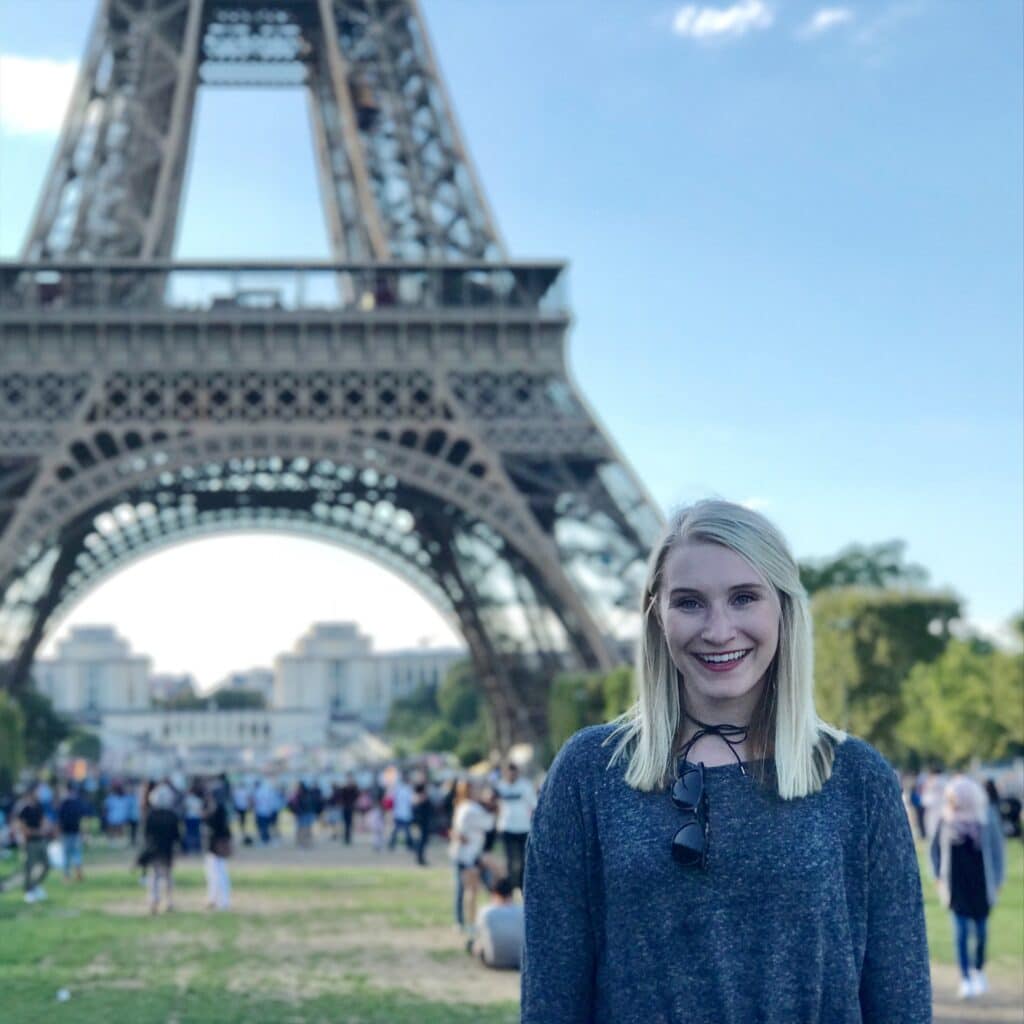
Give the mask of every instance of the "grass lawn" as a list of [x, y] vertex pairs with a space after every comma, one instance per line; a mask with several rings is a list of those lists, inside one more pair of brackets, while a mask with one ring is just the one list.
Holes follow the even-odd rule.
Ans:
[[[176, 872], [179, 910], [151, 918], [145, 911], [145, 893], [120, 854], [115, 862], [87, 864], [88, 878], [83, 885], [66, 886], [51, 874], [46, 884], [48, 901], [29, 906], [17, 891], [0, 895], [0, 1019], [6, 1024], [64, 1021], [80, 1024], [290, 1024], [511, 1024], [518, 1020], [518, 973], [488, 971], [465, 954], [450, 921], [450, 872], [357, 868], [244, 868], [233, 871], [234, 910], [220, 915], [202, 911], [205, 893], [200, 865], [184, 862]], [[62, 987], [72, 994], [66, 1003], [55, 998]]]
[[[994, 973], [1012, 973], [1019, 977], [1024, 956], [1024, 844], [1019, 840], [1008, 840], [1006, 848], [1007, 862], [1007, 876], [999, 900], [989, 919], [987, 943], [989, 969]], [[939, 904], [927, 857], [926, 843], [918, 842], [918, 851], [923, 887], [930, 955], [933, 962], [952, 965], [955, 961], [951, 919], [948, 911]]]
[[[202, 911], [205, 895], [200, 865], [185, 861], [177, 869], [179, 911], [152, 917], [145, 913], [145, 896], [135, 875], [126, 868], [124, 852], [91, 854], [86, 884], [68, 887], [51, 874], [46, 903], [25, 906], [18, 891], [0, 894], [0, 1020], [7, 1024], [63, 1021], [76, 1024], [287, 1024], [511, 1024], [518, 1020], [518, 974], [487, 971], [465, 955], [450, 921], [451, 878], [445, 865], [422, 871], [402, 867], [279, 867], [233, 861], [234, 909], [225, 915]], [[1024, 942], [1024, 850], [1019, 842], [1008, 844], [1008, 880], [989, 925], [992, 975], [1019, 972]], [[933, 962], [953, 963], [949, 917], [938, 903], [920, 845], [929, 939]], [[66, 1003], [57, 1002], [56, 993], [64, 987], [72, 994]]]

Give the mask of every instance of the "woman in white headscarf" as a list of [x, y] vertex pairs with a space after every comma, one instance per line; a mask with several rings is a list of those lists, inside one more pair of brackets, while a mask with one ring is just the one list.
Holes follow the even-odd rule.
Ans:
[[[960, 773], [951, 779], [945, 790], [942, 812], [931, 846], [931, 859], [941, 901], [952, 913], [956, 946], [962, 978], [958, 995], [964, 999], [983, 994], [988, 988], [984, 972], [988, 916], [996, 901], [998, 892], [1004, 878], [1004, 840], [1000, 822], [981, 786]], [[970, 957], [969, 944], [972, 931], [974, 938], [974, 956]]]

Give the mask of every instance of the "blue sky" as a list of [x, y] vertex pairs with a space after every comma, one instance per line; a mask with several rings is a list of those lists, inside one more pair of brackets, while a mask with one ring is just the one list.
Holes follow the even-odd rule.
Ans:
[[[1018, 0], [883, 0], [848, 5], [787, 0], [719, 0], [712, 4], [557, 0], [422, 0], [429, 28], [471, 152], [512, 256], [568, 258], [575, 320], [569, 352], [575, 378], [602, 420], [663, 509], [710, 493], [755, 502], [784, 529], [799, 556], [826, 556], [852, 541], [907, 540], [910, 556], [965, 599], [970, 619], [990, 629], [1022, 607], [1024, 247], [1022, 235], [1022, 6]], [[309, 131], [301, 92], [204, 92], [200, 99], [179, 256], [326, 257]], [[9, 57], [75, 61], [83, 50], [93, 4], [78, 0], [0, 1], [0, 161], [0, 255], [13, 256], [20, 245], [56, 136], [27, 132], [23, 99], [11, 82], [29, 66]], [[46, 97], [33, 88], [31, 107], [40, 121]]]

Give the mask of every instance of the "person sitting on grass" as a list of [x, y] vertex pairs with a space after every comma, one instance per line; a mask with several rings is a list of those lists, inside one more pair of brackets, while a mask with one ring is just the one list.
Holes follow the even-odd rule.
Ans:
[[469, 950], [488, 967], [499, 969], [520, 969], [524, 931], [523, 906], [514, 902], [515, 887], [511, 878], [501, 878], [495, 884], [491, 892], [491, 902], [487, 907], [481, 908], [476, 921], [476, 932]]

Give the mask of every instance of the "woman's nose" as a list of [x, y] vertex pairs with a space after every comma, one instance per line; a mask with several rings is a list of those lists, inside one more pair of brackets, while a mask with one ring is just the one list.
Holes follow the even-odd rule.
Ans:
[[708, 614], [702, 634], [702, 638], [705, 642], [717, 646], [721, 646], [733, 638], [735, 630], [727, 611], [723, 609], [712, 606]]

